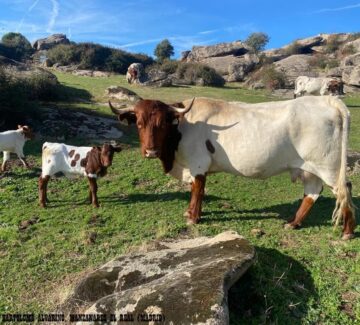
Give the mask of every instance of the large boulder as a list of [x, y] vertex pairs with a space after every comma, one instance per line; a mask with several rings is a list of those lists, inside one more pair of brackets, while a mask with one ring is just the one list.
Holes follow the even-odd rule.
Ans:
[[353, 86], [360, 87], [360, 65], [358, 66], [348, 66], [343, 69], [342, 78], [343, 82], [348, 85]]
[[110, 97], [108, 98], [115, 98], [121, 100], [125, 100], [134, 102], [140, 99], [141, 99], [136, 93], [126, 88], [119, 86], [111, 86], [106, 89], [106, 95]]
[[38, 51], [41, 50], [47, 50], [59, 44], [68, 44], [71, 42], [67, 38], [65, 34], [54, 34], [46, 38], [36, 40], [33, 44], [33, 48]]
[[89, 314], [107, 314], [116, 314], [119, 323], [120, 314], [132, 317], [135, 321], [152, 314], [156, 314], [157, 319], [165, 320], [165, 324], [229, 324], [227, 297], [229, 288], [244, 274], [254, 261], [255, 257], [255, 251], [248, 241], [234, 232], [228, 231], [211, 238], [207, 237], [170, 242], [166, 241], [155, 243], [143, 251], [118, 257], [88, 275], [79, 283], [61, 308], [71, 313], [83, 311], [85, 306], [91, 305], [84, 313]]
[[347, 56], [341, 61], [341, 67], [352, 66], [360, 66], [360, 52], [355, 54]]
[[245, 44], [239, 41], [227, 43], [220, 43], [215, 45], [207, 46], [193, 46], [191, 52], [186, 54], [186, 62], [202, 62], [204, 59], [212, 57], [222, 57], [231, 55], [234, 56], [239, 56], [243, 55], [251, 50], [251, 48]]
[[311, 59], [311, 55], [297, 54], [299, 55], [292, 55], [275, 63], [274, 64], [277, 71], [281, 72], [285, 75], [286, 79], [286, 87], [294, 87], [294, 82], [298, 76], [305, 76], [316, 77], [317, 73], [311, 69], [310, 65]]

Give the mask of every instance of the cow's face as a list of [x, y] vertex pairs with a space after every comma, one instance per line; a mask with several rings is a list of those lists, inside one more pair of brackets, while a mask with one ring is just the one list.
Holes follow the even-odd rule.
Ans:
[[115, 152], [120, 152], [121, 150], [122, 149], [118, 146], [114, 146], [110, 144], [104, 144], [101, 148], [101, 155], [100, 153], [101, 161], [103, 167], [110, 167], [112, 164], [113, 157]]
[[25, 125], [26, 126], [18, 125], [18, 129], [21, 129], [21, 132], [24, 136], [26, 140], [30, 140], [34, 139], [34, 134], [31, 128], [30, 127]]
[[159, 101], [153, 100], [141, 100], [130, 110], [118, 110], [114, 109], [110, 102], [110, 106], [113, 112], [117, 114], [120, 121], [126, 120], [127, 124], [136, 123], [139, 135], [141, 146], [141, 152], [144, 158], [161, 158], [167, 138], [170, 137], [172, 128], [179, 122], [179, 119], [183, 118], [184, 114], [190, 110], [193, 102], [193, 100], [188, 108], [175, 108]]

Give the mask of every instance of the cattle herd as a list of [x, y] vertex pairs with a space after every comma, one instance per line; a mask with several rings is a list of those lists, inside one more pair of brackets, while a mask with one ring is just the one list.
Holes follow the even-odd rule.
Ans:
[[[350, 118], [348, 109], [340, 99], [334, 96], [306, 96], [290, 100], [252, 104], [240, 102], [227, 102], [220, 100], [199, 97], [171, 105], [155, 100], [140, 99], [131, 107], [116, 108], [109, 101], [109, 106], [121, 123], [137, 125], [143, 158], [160, 158], [164, 172], [180, 180], [191, 184], [191, 199], [185, 214], [188, 225], [200, 222], [202, 201], [204, 196], [206, 179], [211, 173], [222, 172], [253, 178], [264, 179], [288, 171], [293, 182], [300, 180], [304, 186], [304, 198], [293, 218], [284, 227], [289, 228], [299, 228], [323, 190], [323, 183], [329, 187], [337, 198], [332, 218], [335, 223], [343, 222], [343, 239], [350, 239], [354, 237], [355, 221], [355, 211], [351, 196], [351, 183], [346, 181], [347, 146]], [[106, 143], [101, 147], [79, 147], [58, 143], [44, 142], [42, 149], [42, 171], [38, 182], [40, 207], [45, 207], [47, 202], [47, 187], [50, 177], [61, 171], [65, 176], [80, 175], [87, 176], [89, 183], [89, 198], [94, 207], [98, 207], [96, 178], [106, 175], [107, 168], [111, 166], [114, 154], [122, 149], [117, 145]], [[25, 166], [28, 167], [23, 154], [24, 141], [34, 138], [30, 127], [19, 125], [17, 130], [0, 133], [0, 150], [4, 152], [3, 172], [6, 168], [6, 164], [11, 152], [16, 153]], [[305, 88], [295, 95], [306, 94]]]

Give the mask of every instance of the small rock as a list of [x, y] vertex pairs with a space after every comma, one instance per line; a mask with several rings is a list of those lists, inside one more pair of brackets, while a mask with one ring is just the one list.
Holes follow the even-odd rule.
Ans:
[[254, 228], [251, 230], [251, 234], [254, 236], [259, 238], [260, 237], [264, 235], [265, 233], [262, 229], [256, 228]]

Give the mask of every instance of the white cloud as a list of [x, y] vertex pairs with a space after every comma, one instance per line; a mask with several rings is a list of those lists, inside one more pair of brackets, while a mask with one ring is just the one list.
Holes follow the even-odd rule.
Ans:
[[52, 6], [52, 10], [50, 14], [50, 18], [48, 22], [48, 25], [46, 30], [48, 33], [52, 33], [53, 32], [53, 28], [55, 24], [57, 16], [58, 16], [59, 10], [59, 3], [55, 0], [51, 0]]
[[340, 7], [334, 8], [326, 8], [311, 12], [314, 13], [318, 13], [331, 12], [335, 12], [340, 11], [353, 9], [358, 8], [360, 8], [360, 3], [357, 3], [357, 4]]

